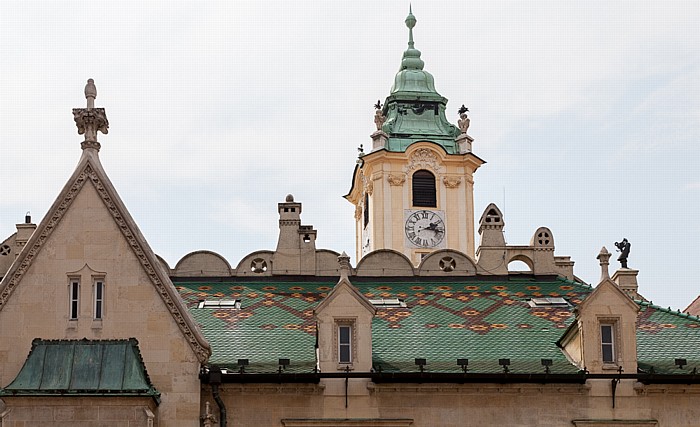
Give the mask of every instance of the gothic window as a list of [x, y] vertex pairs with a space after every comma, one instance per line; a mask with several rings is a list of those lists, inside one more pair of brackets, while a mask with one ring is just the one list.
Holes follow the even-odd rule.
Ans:
[[413, 206], [424, 207], [437, 207], [436, 200], [436, 191], [435, 176], [430, 172], [426, 170], [418, 170], [413, 174], [412, 181], [412, 197]]

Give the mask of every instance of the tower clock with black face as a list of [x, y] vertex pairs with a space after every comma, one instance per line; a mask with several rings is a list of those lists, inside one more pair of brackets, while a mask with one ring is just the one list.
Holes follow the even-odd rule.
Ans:
[[422, 248], [439, 248], [444, 247], [445, 229], [444, 212], [435, 210], [405, 210], [405, 234], [407, 246]]

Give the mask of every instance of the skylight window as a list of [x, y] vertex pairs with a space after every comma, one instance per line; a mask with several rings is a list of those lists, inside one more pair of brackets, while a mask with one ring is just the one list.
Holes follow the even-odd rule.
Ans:
[[388, 299], [371, 299], [369, 300], [372, 305], [378, 308], [407, 308], [406, 304], [404, 300], [396, 298], [390, 298]]
[[241, 300], [237, 299], [231, 300], [205, 300], [199, 301], [198, 308], [205, 308], [228, 309], [241, 309]]
[[570, 304], [564, 298], [558, 297], [548, 297], [544, 298], [533, 298], [528, 302], [531, 307], [570, 307]]

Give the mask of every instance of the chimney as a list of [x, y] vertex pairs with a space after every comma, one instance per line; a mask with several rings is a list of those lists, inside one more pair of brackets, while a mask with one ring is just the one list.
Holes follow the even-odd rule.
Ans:
[[25, 245], [33, 233], [37, 226], [36, 224], [32, 223], [31, 216], [28, 211], [25, 216], [25, 222], [20, 224], [16, 224], [17, 232], [15, 241], [16, 247], [15, 255], [17, 256]]
[[627, 268], [621, 268], [616, 271], [611, 278], [614, 283], [616, 283], [619, 288], [634, 300], [641, 300], [644, 298], [638, 294], [638, 287], [637, 276], [640, 270], [636, 270]]

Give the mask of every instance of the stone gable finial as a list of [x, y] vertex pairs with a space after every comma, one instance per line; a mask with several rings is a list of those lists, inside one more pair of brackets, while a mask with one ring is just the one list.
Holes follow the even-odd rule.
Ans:
[[87, 109], [94, 108], [94, 100], [96, 99], [97, 93], [96, 87], [93, 79], [88, 79], [85, 89], [84, 93], [87, 100]]
[[608, 268], [611, 255], [604, 246], [603, 246], [600, 252], [596, 258], [600, 261], [601, 271], [601, 277], [600, 282], [601, 282], [607, 279], [610, 279], [609, 272]]
[[345, 253], [347, 252], [343, 252], [339, 257], [338, 255], [338, 262], [340, 267], [340, 271], [341, 279], [345, 278], [346, 280], [349, 276], [351, 271], [350, 261], [350, 257]]
[[97, 95], [97, 91], [93, 79], [88, 79], [84, 92], [87, 102], [86, 108], [77, 108], [73, 109], [74, 119], [80, 135], [85, 135], [85, 140], [80, 144], [83, 150], [89, 148], [99, 151], [100, 145], [97, 139], [97, 132], [108, 133], [109, 125], [104, 108], [94, 108], [94, 101]]

